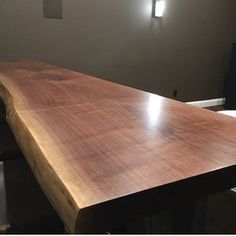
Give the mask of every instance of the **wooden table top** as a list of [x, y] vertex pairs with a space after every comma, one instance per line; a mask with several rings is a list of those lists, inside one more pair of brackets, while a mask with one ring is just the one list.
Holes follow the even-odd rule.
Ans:
[[5, 104], [7, 111], [7, 119], [24, 154], [40, 184], [70, 232], [74, 232], [78, 226], [78, 217], [85, 211], [101, 204], [105, 204], [119, 198], [123, 198], [148, 190], [231, 166], [236, 165], [236, 122], [234, 118], [189, 105], [146, 92], [141, 91], [47, 64], [34, 60], [6, 61], [0, 61], [0, 94]]

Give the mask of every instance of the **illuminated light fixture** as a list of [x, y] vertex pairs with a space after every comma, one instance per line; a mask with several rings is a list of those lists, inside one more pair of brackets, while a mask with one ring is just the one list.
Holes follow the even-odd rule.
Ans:
[[155, 0], [154, 3], [154, 16], [158, 18], [162, 17], [165, 9], [165, 0]]

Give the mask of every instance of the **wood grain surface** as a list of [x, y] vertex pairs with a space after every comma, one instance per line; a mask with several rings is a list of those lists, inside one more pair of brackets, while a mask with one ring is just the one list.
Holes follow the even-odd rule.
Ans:
[[139, 193], [154, 191], [163, 186], [165, 186], [236, 165], [236, 119], [230, 117], [155, 95], [54, 66], [34, 60], [5, 61], [0, 61], [0, 94], [6, 106], [7, 120], [13, 131], [17, 141], [38, 181], [62, 219], [69, 232], [74, 232], [79, 230], [90, 216], [87, 212], [92, 213], [94, 208], [99, 211], [99, 206], [106, 206], [119, 199], [126, 199], [132, 201], [131, 196], [135, 196]]

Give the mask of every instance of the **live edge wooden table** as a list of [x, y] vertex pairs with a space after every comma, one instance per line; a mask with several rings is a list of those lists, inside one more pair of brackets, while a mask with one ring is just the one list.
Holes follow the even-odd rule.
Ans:
[[34, 60], [21, 60], [17, 61], [3, 60], [0, 64], [0, 95], [4, 102], [7, 112], [6, 118], [14, 134], [17, 141], [41, 187], [61, 218], [69, 232], [105, 232], [115, 224], [119, 224], [139, 216], [151, 214], [167, 205], [170, 206], [178, 201], [183, 203], [179, 218], [181, 219], [185, 206], [188, 208], [187, 199], [196, 199], [218, 191], [222, 191], [236, 185], [236, 122], [234, 118], [195, 107], [156, 95], [106, 81]]

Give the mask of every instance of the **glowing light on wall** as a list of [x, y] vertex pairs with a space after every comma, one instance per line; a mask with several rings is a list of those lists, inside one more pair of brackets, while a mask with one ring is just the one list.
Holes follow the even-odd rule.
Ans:
[[158, 18], [162, 17], [164, 13], [165, 9], [165, 0], [155, 0], [154, 3], [154, 16]]

